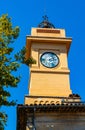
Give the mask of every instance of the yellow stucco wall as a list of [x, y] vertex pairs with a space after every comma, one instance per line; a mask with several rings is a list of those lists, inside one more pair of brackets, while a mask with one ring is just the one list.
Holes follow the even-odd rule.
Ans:
[[65, 37], [65, 30], [63, 29], [58, 29], [50, 28], [52, 29], [48, 28], [32, 28], [31, 31], [31, 36], [38, 36], [51, 37]]
[[69, 96], [67, 95], [71, 94], [69, 83], [69, 78], [68, 74], [57, 73], [51, 72], [53, 73], [45, 72], [31, 72], [31, 76], [30, 87], [30, 93], [28, 94], [32, 95], [51, 96]]
[[[33, 96], [68, 96], [72, 93], [70, 87], [69, 77], [70, 71], [68, 67], [68, 65], [67, 56], [72, 39], [65, 36], [65, 31], [64, 29], [60, 29], [36, 28], [32, 28], [31, 35], [32, 36], [27, 36], [27, 52], [29, 52], [25, 55], [28, 57], [32, 56], [36, 61], [36, 64], [32, 65], [30, 68], [30, 83], [28, 87], [29, 89], [29, 97], [30, 95]], [[40, 59], [41, 55], [45, 52], [52, 52], [56, 54], [58, 56], [59, 60], [59, 65], [54, 68], [47, 68], [42, 65], [40, 61]]]

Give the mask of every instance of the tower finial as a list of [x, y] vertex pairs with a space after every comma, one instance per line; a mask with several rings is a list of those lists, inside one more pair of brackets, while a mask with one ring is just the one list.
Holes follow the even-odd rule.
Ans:
[[48, 19], [47, 15], [44, 15], [43, 17], [44, 21], [48, 21]]
[[44, 17], [47, 13], [46, 14], [47, 10], [46, 11], [47, 8], [46, 7], [47, 3], [46, 5], [46, 0], [42, 0], [44, 1]]
[[55, 28], [55, 26], [51, 23], [48, 21], [48, 19], [47, 15], [44, 15], [43, 18], [44, 19], [38, 26], [38, 27], [43, 28]]

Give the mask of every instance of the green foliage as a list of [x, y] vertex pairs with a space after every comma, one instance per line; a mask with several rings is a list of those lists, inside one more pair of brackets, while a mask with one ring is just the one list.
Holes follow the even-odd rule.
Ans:
[[7, 119], [7, 115], [5, 113], [1, 112], [0, 113], [0, 130], [4, 130], [4, 125], [6, 125]]
[[[11, 95], [9, 91], [7, 91], [7, 88], [10, 87], [17, 87], [18, 82], [20, 81], [20, 77], [15, 76], [14, 77], [13, 72], [16, 72], [20, 65], [19, 62], [27, 65], [28, 67], [30, 64], [34, 64], [37, 62], [31, 57], [27, 59], [25, 57], [26, 51], [25, 47], [13, 57], [13, 55], [11, 55], [13, 51], [13, 47], [12, 49], [11, 44], [13, 44], [15, 40], [19, 35], [19, 28], [18, 26], [13, 28], [11, 20], [12, 19], [7, 16], [9, 15], [2, 15], [0, 18], [0, 107], [5, 106], [13, 106], [17, 103], [14, 100], [10, 101], [9, 102], [9, 97], [11, 97]], [[0, 112], [0, 130], [4, 130], [4, 126], [6, 125], [7, 117], [8, 116], [4, 113]]]
[[27, 48], [23, 47], [20, 52], [18, 52], [15, 56], [15, 58], [16, 60], [21, 62], [22, 63], [27, 65], [28, 66], [32, 64], [36, 64], [36, 60], [31, 57], [27, 59], [25, 55], [26, 53], [26, 49]]
[[[13, 52], [13, 48], [9, 46], [14, 43], [14, 42], [17, 37], [18, 37], [19, 33], [19, 27], [15, 27], [13, 28], [11, 20], [12, 19], [7, 16], [9, 15], [2, 15], [0, 18], [0, 107], [5, 106], [11, 106], [11, 105], [13, 106], [17, 103], [14, 100], [10, 101], [9, 102], [9, 98], [11, 95], [9, 91], [7, 91], [8, 86], [9, 87], [17, 87], [18, 82], [20, 81], [20, 77], [15, 76], [14, 77], [13, 72], [17, 71], [18, 67], [19, 67], [19, 63], [13, 58], [12, 59], [11, 53]], [[0, 112], [0, 130], [4, 130], [4, 126], [6, 123], [7, 119], [7, 115], [4, 113]]]
[[0, 41], [5, 42], [7, 42], [7, 44], [11, 42], [12, 40], [17, 38], [19, 34], [19, 27], [17, 26], [14, 28], [12, 27], [11, 18], [9, 18], [7, 14], [6, 15], [2, 15], [0, 18]]

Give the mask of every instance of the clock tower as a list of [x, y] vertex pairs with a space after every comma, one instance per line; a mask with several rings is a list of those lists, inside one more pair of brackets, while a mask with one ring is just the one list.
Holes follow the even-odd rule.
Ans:
[[19, 104], [17, 107], [17, 130], [68, 130], [85, 130], [85, 102], [81, 102], [81, 97], [77, 94], [72, 94], [72, 92], [70, 88], [69, 75], [70, 77], [70, 71], [68, 67], [68, 62], [67, 58], [68, 56], [69, 50], [72, 40], [72, 38], [66, 37], [65, 30], [63, 29], [59, 29], [54, 27], [54, 25], [49, 22], [46, 16], [45, 16], [43, 21], [41, 22], [37, 28], [32, 28], [31, 31], [31, 35], [27, 36], [26, 39], [26, 57], [27, 59], [31, 57], [36, 60], [36, 64], [34, 64], [30, 65], [30, 81], [28, 86], [29, 90], [29, 95], [25, 96], [25, 100], [24, 104]]
[[30, 68], [30, 77], [29, 92], [29, 96], [55, 96], [68, 97], [72, 92], [70, 88], [69, 77], [70, 71], [68, 67], [68, 62], [67, 58], [69, 50], [72, 40], [72, 38], [70, 38], [66, 37], [65, 30], [63, 29], [55, 29], [55, 28], [52, 24], [48, 22], [47, 17], [45, 17], [43, 22], [39, 24], [38, 28], [32, 28], [31, 33], [31, 35], [26, 37], [26, 45], [27, 51], [26, 56], [27, 58], [32, 57], [36, 60], [36, 64], [31, 65]]

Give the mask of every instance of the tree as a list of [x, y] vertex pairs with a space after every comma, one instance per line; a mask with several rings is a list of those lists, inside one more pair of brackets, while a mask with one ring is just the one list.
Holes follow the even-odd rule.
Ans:
[[[19, 52], [13, 56], [14, 55], [11, 55], [13, 51], [13, 48], [11, 46], [19, 35], [19, 31], [20, 31], [18, 26], [14, 27], [12, 25], [11, 18], [6, 14], [7, 15], [2, 15], [0, 18], [0, 107], [5, 106], [13, 106], [17, 103], [14, 100], [10, 101], [9, 102], [9, 97], [11, 97], [11, 93], [8, 91], [7, 90], [8, 87], [17, 87], [18, 82], [20, 81], [20, 77], [14, 76], [13, 73], [15, 70], [16, 72], [20, 65], [20, 63], [26, 64], [28, 66], [31, 64], [35, 64], [36, 62], [32, 57], [28, 58], [29, 59], [25, 58], [26, 48], [24, 47], [19, 51], [21, 52]], [[0, 111], [0, 130], [4, 130], [4, 126], [5, 126], [7, 121], [7, 117], [6, 113]]]
[[[17, 59], [11, 58], [11, 54], [13, 51], [13, 47], [12, 49], [11, 44], [13, 44], [15, 40], [19, 35], [19, 27], [17, 26], [13, 28], [11, 20], [12, 19], [7, 16], [9, 15], [2, 15], [0, 18], [0, 107], [4, 106], [8, 106], [15, 105], [15, 101], [14, 100], [10, 101], [9, 102], [9, 98], [11, 95], [9, 91], [7, 91], [8, 86], [9, 87], [17, 87], [18, 82], [20, 81], [20, 77], [15, 76], [11, 73], [14, 71], [18, 71], [17, 70], [19, 66], [19, 63], [15, 60]], [[4, 126], [6, 123], [7, 119], [7, 115], [4, 113], [0, 111], [0, 130], [4, 130]]]
[[24, 47], [16, 54], [15, 55], [15, 59], [21, 63], [26, 65], [29, 66], [32, 64], [36, 64], [36, 60], [31, 57], [26, 58], [25, 53], [26, 55], [26, 48]]

